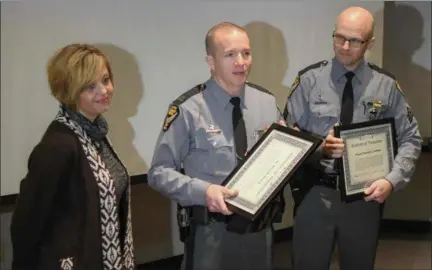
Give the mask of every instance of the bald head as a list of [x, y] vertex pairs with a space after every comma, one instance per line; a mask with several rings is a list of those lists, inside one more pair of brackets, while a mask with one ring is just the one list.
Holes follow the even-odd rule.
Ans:
[[345, 10], [338, 16], [333, 36], [333, 46], [336, 58], [349, 70], [354, 70], [361, 62], [364, 58], [366, 51], [371, 49], [374, 43], [373, 30], [374, 26], [373, 17], [368, 10], [358, 7], [350, 7]]
[[350, 7], [346, 9], [338, 16], [336, 24], [336, 29], [341, 28], [348, 28], [359, 31], [364, 35], [363, 39], [368, 39], [373, 37], [374, 27], [374, 20], [372, 14], [367, 10], [363, 8], [359, 7]]
[[214, 55], [215, 50], [216, 46], [215, 36], [220, 32], [227, 31], [238, 31], [246, 34], [246, 30], [244, 28], [232, 23], [228, 22], [222, 22], [212, 27], [207, 33], [205, 40], [205, 46], [207, 55]]

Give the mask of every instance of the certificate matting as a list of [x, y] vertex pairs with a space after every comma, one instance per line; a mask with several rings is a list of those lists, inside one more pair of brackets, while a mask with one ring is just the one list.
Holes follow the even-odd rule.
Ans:
[[225, 201], [229, 209], [248, 218], [253, 220], [281, 188], [285, 185], [289, 178], [307, 157], [312, 154], [321, 142], [321, 138], [315, 136], [310, 134], [301, 133], [274, 123], [252, 148], [245, 161], [232, 172], [223, 184], [229, 188], [235, 189], [239, 191], [239, 195], [234, 198], [226, 198]]
[[339, 161], [340, 176], [339, 185], [341, 192], [342, 199], [346, 201], [356, 200], [364, 197], [364, 191], [373, 181], [384, 178], [388, 175], [392, 168], [396, 152], [396, 141], [394, 123], [394, 119], [390, 118], [375, 120], [344, 126], [339, 126], [335, 127], [335, 136], [344, 139], [345, 148], [343, 156]]

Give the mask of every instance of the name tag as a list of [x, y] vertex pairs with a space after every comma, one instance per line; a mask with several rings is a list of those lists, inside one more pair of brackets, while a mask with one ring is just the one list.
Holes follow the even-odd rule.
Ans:
[[328, 104], [328, 102], [323, 100], [319, 101], [315, 101], [314, 104], [315, 105], [324, 105]]
[[221, 130], [220, 129], [215, 127], [212, 125], [211, 124], [207, 130], [206, 128], [206, 133], [209, 135], [213, 135], [220, 134], [221, 132]]

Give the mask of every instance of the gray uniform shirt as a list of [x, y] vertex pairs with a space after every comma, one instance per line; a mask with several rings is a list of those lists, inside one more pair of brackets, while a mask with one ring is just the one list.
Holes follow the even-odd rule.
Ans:
[[[393, 169], [386, 177], [392, 184], [395, 189], [400, 189], [409, 181], [414, 172], [415, 162], [420, 154], [422, 141], [418, 128], [418, 124], [411, 111], [394, 76], [373, 64], [363, 61], [354, 72], [355, 76], [352, 81], [354, 93], [354, 104], [353, 123], [390, 117], [394, 117], [397, 137], [398, 150]], [[323, 61], [310, 66], [299, 72], [297, 80], [288, 98], [285, 114], [287, 122], [296, 124], [302, 129], [326, 137], [329, 131], [340, 119], [341, 103], [343, 91], [346, 81], [344, 74], [349, 71], [334, 57], [331, 61]], [[316, 167], [321, 170], [329, 173], [333, 172], [334, 159], [322, 157]]]
[[[214, 80], [210, 79], [203, 85], [189, 91], [178, 98], [172, 105], [165, 120], [164, 127], [159, 136], [157, 141], [151, 166], [148, 173], [148, 182], [150, 186], [184, 206], [193, 205], [206, 205], [206, 191], [210, 184], [221, 184], [235, 167], [237, 163], [233, 133], [232, 118], [233, 106], [230, 102], [231, 96], [218, 85]], [[246, 84], [243, 94], [240, 96], [242, 112], [246, 127], [248, 150], [257, 142], [256, 132], [264, 129], [282, 118], [277, 106], [275, 97], [265, 90], [252, 84]], [[182, 167], [185, 171], [185, 176], [179, 172]]]

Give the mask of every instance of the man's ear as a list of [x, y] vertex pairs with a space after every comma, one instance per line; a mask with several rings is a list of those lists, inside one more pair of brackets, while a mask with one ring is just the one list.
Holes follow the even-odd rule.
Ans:
[[367, 50], [371, 50], [375, 43], [375, 37], [373, 37], [368, 41]]
[[214, 57], [211, 55], [206, 55], [206, 61], [208, 65], [212, 71], [215, 69], [215, 64]]

